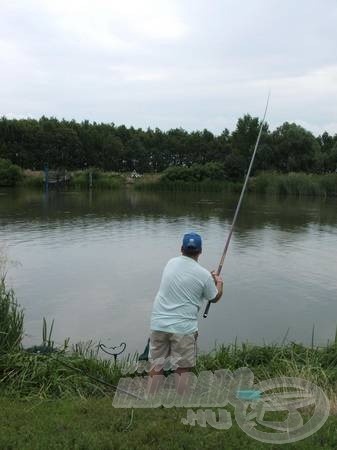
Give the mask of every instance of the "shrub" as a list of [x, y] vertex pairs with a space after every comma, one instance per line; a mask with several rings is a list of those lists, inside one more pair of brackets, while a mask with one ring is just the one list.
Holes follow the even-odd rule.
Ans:
[[189, 167], [185, 167], [181, 166], [170, 167], [164, 171], [162, 178], [162, 182], [190, 182], [217, 181], [224, 180], [224, 175], [223, 166], [218, 163], [211, 162], [204, 165], [198, 164], [194, 164]]
[[37, 175], [25, 174], [25, 176], [21, 184], [23, 186], [28, 188], [32, 188], [41, 189], [45, 184], [45, 183], [43, 175]]
[[22, 171], [20, 167], [11, 163], [9, 160], [4, 159], [0, 159], [0, 186], [11, 187], [15, 186], [23, 177]]

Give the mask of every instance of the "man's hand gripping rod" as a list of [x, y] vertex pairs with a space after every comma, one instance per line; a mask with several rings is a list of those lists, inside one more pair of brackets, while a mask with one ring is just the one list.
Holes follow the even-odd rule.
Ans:
[[[263, 126], [264, 125], [270, 98], [270, 92], [269, 92], [265, 109], [263, 118], [260, 127], [259, 132], [253, 153], [241, 192], [234, 216], [230, 229], [221, 258], [216, 274], [219, 276], [221, 272], [227, 252], [230, 242], [234, 228], [244, 195], [249, 178], [259, 143], [262, 132]], [[207, 318], [211, 304], [213, 302], [209, 301], [205, 309], [203, 316], [205, 318]]]

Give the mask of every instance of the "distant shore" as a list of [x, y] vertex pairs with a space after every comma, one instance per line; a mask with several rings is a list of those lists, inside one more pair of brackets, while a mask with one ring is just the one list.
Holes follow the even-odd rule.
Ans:
[[[165, 173], [149, 174], [143, 174], [133, 178], [132, 173], [100, 172], [96, 172], [91, 182], [92, 189], [100, 189], [104, 190], [112, 189], [131, 188], [139, 191], [198, 192], [240, 192], [243, 182], [237, 181], [216, 179], [214, 180], [205, 178], [199, 181], [186, 181], [179, 179], [168, 179]], [[270, 172], [265, 172], [253, 177], [249, 180], [248, 191], [257, 194], [283, 196], [289, 195], [296, 196], [333, 197], [337, 197], [337, 174], [326, 174], [322, 175], [301, 173], [295, 173], [281, 174]], [[90, 177], [87, 171], [78, 171], [73, 174], [69, 183], [65, 188], [77, 189], [81, 190], [90, 188]], [[26, 187], [35, 187], [44, 188], [44, 183], [43, 173], [32, 173], [28, 172], [22, 185]]]
[[[74, 171], [49, 171], [49, 189], [65, 189], [84, 190], [88, 189], [99, 190], [113, 190], [125, 188], [135, 189], [139, 191], [214, 192], [240, 192], [242, 185], [242, 181], [225, 179], [221, 173], [213, 170], [205, 171], [202, 165], [195, 168], [173, 167], [161, 173], [138, 174], [137, 172], [106, 172], [96, 169], [90, 169]], [[283, 196], [289, 195], [296, 196], [337, 197], [337, 173], [319, 174], [313, 174], [298, 172], [285, 173], [269, 172], [260, 172], [249, 180], [248, 191], [257, 194]], [[13, 187], [30, 188], [42, 190], [46, 188], [45, 173], [41, 171], [24, 170], [13, 183], [0, 181], [0, 187]]]

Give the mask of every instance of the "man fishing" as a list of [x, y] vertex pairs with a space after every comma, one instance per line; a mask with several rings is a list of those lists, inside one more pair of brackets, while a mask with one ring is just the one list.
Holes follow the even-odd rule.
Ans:
[[[184, 234], [181, 250], [182, 255], [169, 260], [163, 272], [159, 289], [154, 302], [151, 319], [150, 352], [151, 369], [150, 377], [163, 374], [164, 370], [173, 369], [178, 376], [191, 370], [196, 365], [196, 342], [198, 334], [198, 313], [204, 299], [215, 304], [221, 298], [223, 290], [223, 282], [220, 276], [208, 271], [199, 264], [198, 260], [202, 250], [202, 240], [199, 234], [193, 233]], [[149, 391], [154, 392], [157, 388], [155, 380], [151, 380], [152, 384]], [[178, 391], [184, 392], [183, 383], [179, 381]]]

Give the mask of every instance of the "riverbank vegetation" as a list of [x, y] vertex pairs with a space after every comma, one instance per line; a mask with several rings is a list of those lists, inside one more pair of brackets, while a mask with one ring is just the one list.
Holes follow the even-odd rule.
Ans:
[[332, 196], [337, 196], [337, 173], [326, 174], [324, 175], [315, 174], [295, 173], [281, 174], [264, 172], [250, 180], [249, 189], [251, 192], [255, 192], [261, 194], [285, 195], [308, 196], [319, 196], [323, 197]]
[[90, 187], [97, 189], [117, 189], [121, 187], [124, 183], [124, 179], [120, 174], [113, 172], [104, 172], [100, 170], [94, 169], [89, 169], [82, 171], [76, 171], [71, 174], [68, 186], [71, 188], [80, 189], [87, 189]]
[[[170, 167], [159, 174], [145, 174], [138, 178], [132, 178], [129, 173], [104, 172], [95, 168], [70, 172], [61, 171], [57, 172], [51, 172], [50, 176], [52, 180], [67, 178], [66, 184], [61, 182], [61, 189], [67, 189], [84, 190], [89, 188], [105, 190], [131, 186], [140, 191], [231, 192], [240, 192], [243, 182], [226, 178], [223, 164], [211, 162], [206, 164], [194, 164], [189, 167]], [[260, 194], [275, 195], [316, 196], [324, 197], [331, 196], [337, 196], [337, 173], [325, 174], [310, 174], [295, 172], [284, 174], [264, 171], [257, 174], [249, 180], [248, 187], [249, 192]], [[22, 170], [17, 166], [12, 164], [7, 160], [0, 160], [0, 186], [11, 187], [21, 187], [39, 189], [43, 189], [45, 184], [45, 174], [41, 171]]]
[[[95, 168], [70, 172], [64, 170], [48, 171], [49, 186], [53, 186], [71, 189], [87, 189], [90, 187], [97, 189], [117, 189], [127, 182], [128, 177], [126, 175], [122, 176], [115, 172], [105, 172]], [[33, 171], [28, 169], [24, 170], [7, 160], [0, 159], [0, 187], [19, 187], [43, 189], [45, 185], [45, 181], [46, 175], [44, 171]]]
[[[163, 174], [154, 179], [144, 177], [135, 184], [136, 189], [142, 191], [180, 191], [203, 192], [240, 192], [242, 187], [242, 182], [230, 180], [221, 179], [221, 166], [213, 163], [204, 166], [196, 165], [186, 168], [170, 168], [163, 172]], [[248, 183], [248, 192], [271, 195], [318, 196], [322, 197], [337, 196], [337, 174], [320, 174], [292, 173], [282, 174], [274, 172], [261, 172], [250, 179]], [[218, 169], [213, 172], [208, 168], [216, 166]]]

